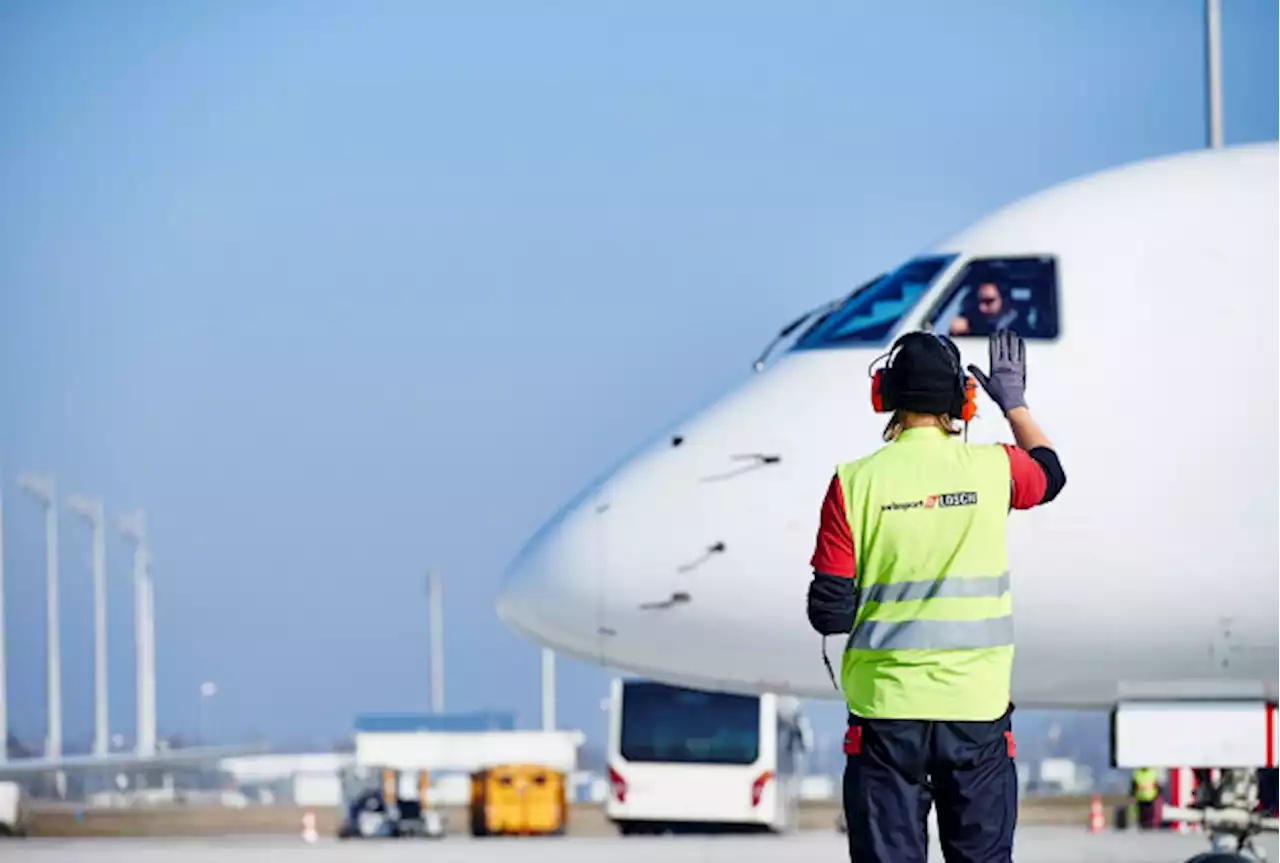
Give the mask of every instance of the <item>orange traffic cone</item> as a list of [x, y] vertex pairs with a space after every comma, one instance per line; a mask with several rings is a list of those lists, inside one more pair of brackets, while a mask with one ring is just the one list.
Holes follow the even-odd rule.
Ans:
[[316, 842], [318, 838], [315, 816], [311, 811], [307, 811], [303, 816], [302, 823], [302, 832], [301, 837], [303, 842], [310, 844]]
[[1103, 811], [1101, 798], [1099, 794], [1095, 793], [1092, 797], [1090, 806], [1089, 829], [1090, 833], [1102, 833], [1105, 829], [1105, 819]]

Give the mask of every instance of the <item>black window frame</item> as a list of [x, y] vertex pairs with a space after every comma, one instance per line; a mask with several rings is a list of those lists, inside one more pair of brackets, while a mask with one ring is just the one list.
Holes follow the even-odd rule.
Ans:
[[[1037, 342], [1057, 342], [1062, 336], [1060, 263], [1056, 254], [1033, 254], [985, 255], [966, 259], [938, 296], [937, 300], [931, 304], [922, 322], [922, 328], [934, 332], [938, 317], [970, 279], [972, 271], [978, 266], [989, 266], [1003, 262], [1034, 262], [1047, 263], [1051, 276], [1048, 307], [1037, 304], [1038, 310], [1052, 317], [1052, 330], [1050, 335], [1029, 335], [1014, 328], [1025, 340]], [[952, 335], [947, 332], [938, 333], [953, 339], [986, 339], [988, 334], [972, 334]]]

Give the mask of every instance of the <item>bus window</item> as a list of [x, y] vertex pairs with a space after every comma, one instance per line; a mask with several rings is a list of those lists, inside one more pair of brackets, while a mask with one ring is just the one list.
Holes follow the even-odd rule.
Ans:
[[626, 761], [701, 764], [753, 764], [759, 757], [760, 702], [758, 697], [699, 691], [640, 681], [625, 683], [623, 692], [619, 752]]
[[792, 349], [796, 350], [863, 345], [881, 345], [926, 292], [934, 280], [954, 259], [955, 255], [940, 255], [913, 259], [877, 281], [853, 293], [837, 308], [824, 316], [799, 337]]
[[964, 267], [931, 313], [926, 324], [934, 331], [956, 337], [985, 337], [1000, 329], [1011, 329], [1027, 340], [1053, 340], [1059, 335], [1058, 290], [1055, 258], [1048, 256], [1000, 258], [975, 259]]

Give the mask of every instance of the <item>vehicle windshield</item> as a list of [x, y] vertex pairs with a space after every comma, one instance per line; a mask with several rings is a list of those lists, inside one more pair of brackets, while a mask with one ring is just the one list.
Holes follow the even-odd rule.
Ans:
[[758, 696], [705, 692], [647, 682], [629, 682], [624, 685], [620, 741], [620, 753], [626, 761], [702, 764], [728, 764], [749, 765], [757, 760], [759, 752], [759, 724], [760, 702]]
[[804, 333], [796, 342], [792, 350], [812, 349], [855, 344], [882, 345], [902, 320], [921, 299], [939, 273], [954, 260], [955, 255], [941, 255], [913, 259], [874, 283], [852, 294], [842, 305]]

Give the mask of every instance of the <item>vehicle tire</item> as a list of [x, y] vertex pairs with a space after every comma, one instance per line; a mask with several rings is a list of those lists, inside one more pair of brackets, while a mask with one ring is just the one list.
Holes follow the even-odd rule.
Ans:
[[1215, 851], [1207, 851], [1191, 858], [1185, 863], [1250, 863], [1253, 859], [1233, 852]]

